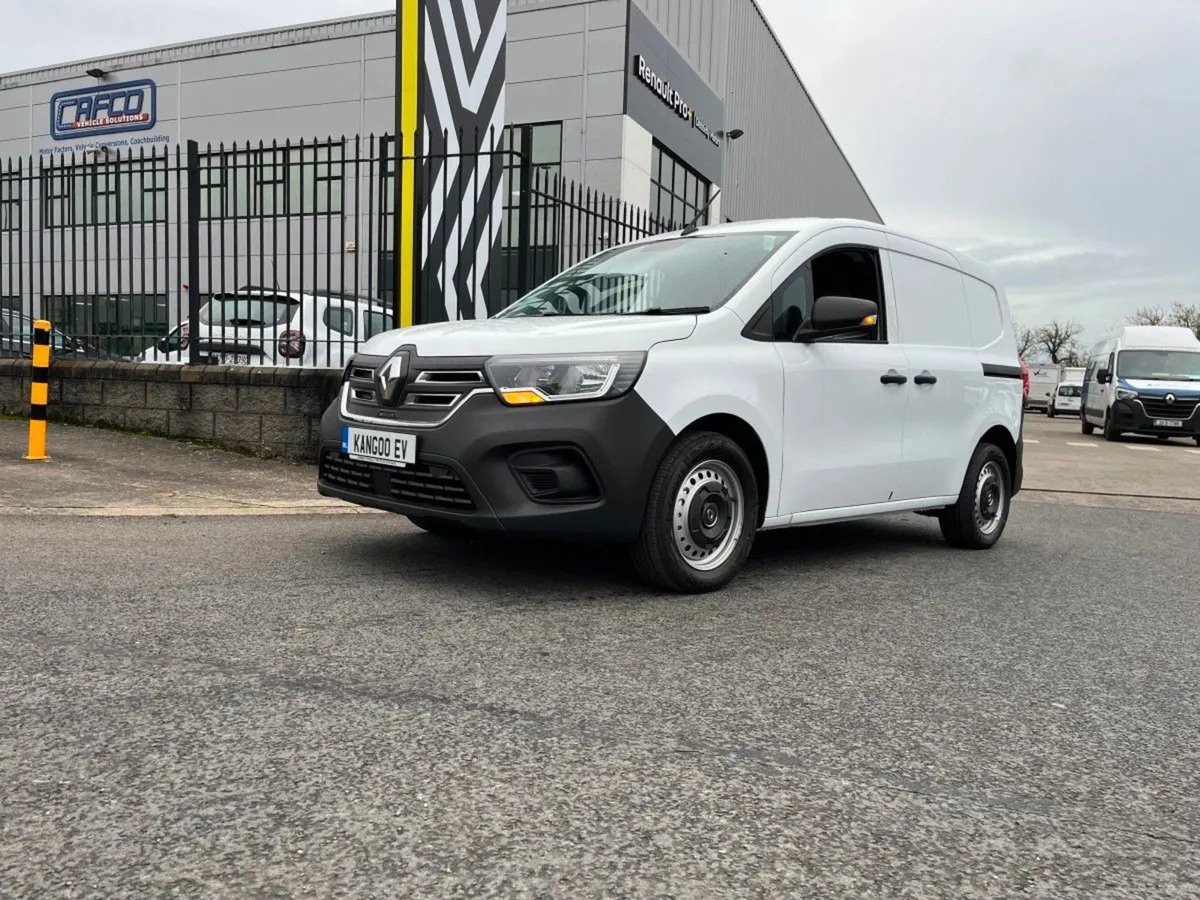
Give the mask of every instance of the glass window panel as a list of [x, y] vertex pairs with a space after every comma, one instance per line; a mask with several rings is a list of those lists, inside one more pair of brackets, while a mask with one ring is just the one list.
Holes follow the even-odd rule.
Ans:
[[532, 130], [532, 164], [555, 163], [561, 163], [562, 123], [555, 123], [535, 126]]

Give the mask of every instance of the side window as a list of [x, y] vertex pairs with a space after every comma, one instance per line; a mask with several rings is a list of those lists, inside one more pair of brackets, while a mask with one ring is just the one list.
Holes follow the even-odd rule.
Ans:
[[899, 252], [891, 251], [892, 272], [896, 293], [896, 303], [902, 325], [902, 339], [905, 344], [919, 346], [970, 347], [974, 345], [962, 274], [956, 270], [925, 259]]
[[329, 329], [352, 337], [355, 331], [353, 310], [345, 307], [327, 307], [323, 317], [323, 322]]
[[827, 296], [846, 296], [874, 301], [878, 308], [878, 324], [864, 337], [852, 337], [843, 340], [858, 343], [887, 341], [887, 321], [880, 263], [878, 251], [870, 248], [847, 247], [830, 250], [816, 256], [811, 262], [814, 300]]
[[962, 279], [964, 284], [974, 348], [980, 349], [987, 348], [1001, 338], [1004, 329], [998, 294], [992, 286], [971, 276], [963, 275]]
[[369, 339], [377, 334], [390, 330], [392, 328], [390, 315], [384, 313], [373, 311], [367, 311], [364, 316], [365, 322], [364, 339]]
[[878, 251], [868, 248], [846, 247], [825, 251], [798, 268], [774, 293], [769, 301], [754, 319], [745, 334], [757, 340], [781, 342], [788, 342], [809, 318], [816, 300], [823, 296], [845, 296], [871, 300], [878, 304], [879, 322], [865, 337], [855, 336], [840, 339], [847, 342], [887, 342], [887, 328], [885, 302]]

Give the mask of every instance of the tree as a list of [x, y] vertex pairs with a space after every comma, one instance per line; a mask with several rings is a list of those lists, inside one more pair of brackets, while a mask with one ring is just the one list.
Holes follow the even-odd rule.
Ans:
[[1083, 327], [1072, 320], [1061, 323], [1056, 319], [1036, 330], [1036, 344], [1050, 359], [1051, 363], [1058, 365], [1078, 365], [1081, 357], [1078, 341], [1083, 332]]
[[1016, 323], [1015, 328], [1015, 333], [1018, 352], [1018, 357], [1022, 360], [1027, 360], [1030, 356], [1039, 347], [1037, 332], [1034, 330]]
[[1128, 317], [1127, 324], [1138, 326], [1158, 326], [1167, 324], [1168, 314], [1164, 311], [1162, 307], [1142, 307]]

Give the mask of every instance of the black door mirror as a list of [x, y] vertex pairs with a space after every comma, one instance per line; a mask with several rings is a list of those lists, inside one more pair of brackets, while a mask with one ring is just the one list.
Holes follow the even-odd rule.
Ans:
[[1108, 384], [1111, 380], [1111, 374], [1108, 368], [1102, 368], [1097, 371], [1097, 381], [1101, 384]]
[[795, 334], [795, 342], [809, 342], [835, 336], [863, 334], [878, 325], [878, 305], [873, 301], [860, 298], [837, 296], [822, 296], [815, 301], [809, 318]]

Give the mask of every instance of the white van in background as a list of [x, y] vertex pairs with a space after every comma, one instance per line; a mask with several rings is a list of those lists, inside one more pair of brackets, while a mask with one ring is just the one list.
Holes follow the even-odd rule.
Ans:
[[1030, 383], [1030, 390], [1026, 404], [1026, 408], [1048, 412], [1054, 392], [1061, 379], [1061, 371], [1058, 365], [1051, 364], [1039, 365], [1029, 365]]
[[1062, 381], [1056, 387], [1046, 414], [1051, 419], [1058, 415], [1079, 416], [1081, 409], [1082, 383]]
[[1200, 340], [1189, 328], [1174, 326], [1126, 326], [1091, 349], [1086, 369], [1081, 418], [1083, 434], [1090, 434], [1099, 426], [1107, 440], [1116, 441], [1125, 433], [1151, 435], [1165, 441], [1173, 437], [1192, 437], [1200, 446]]

